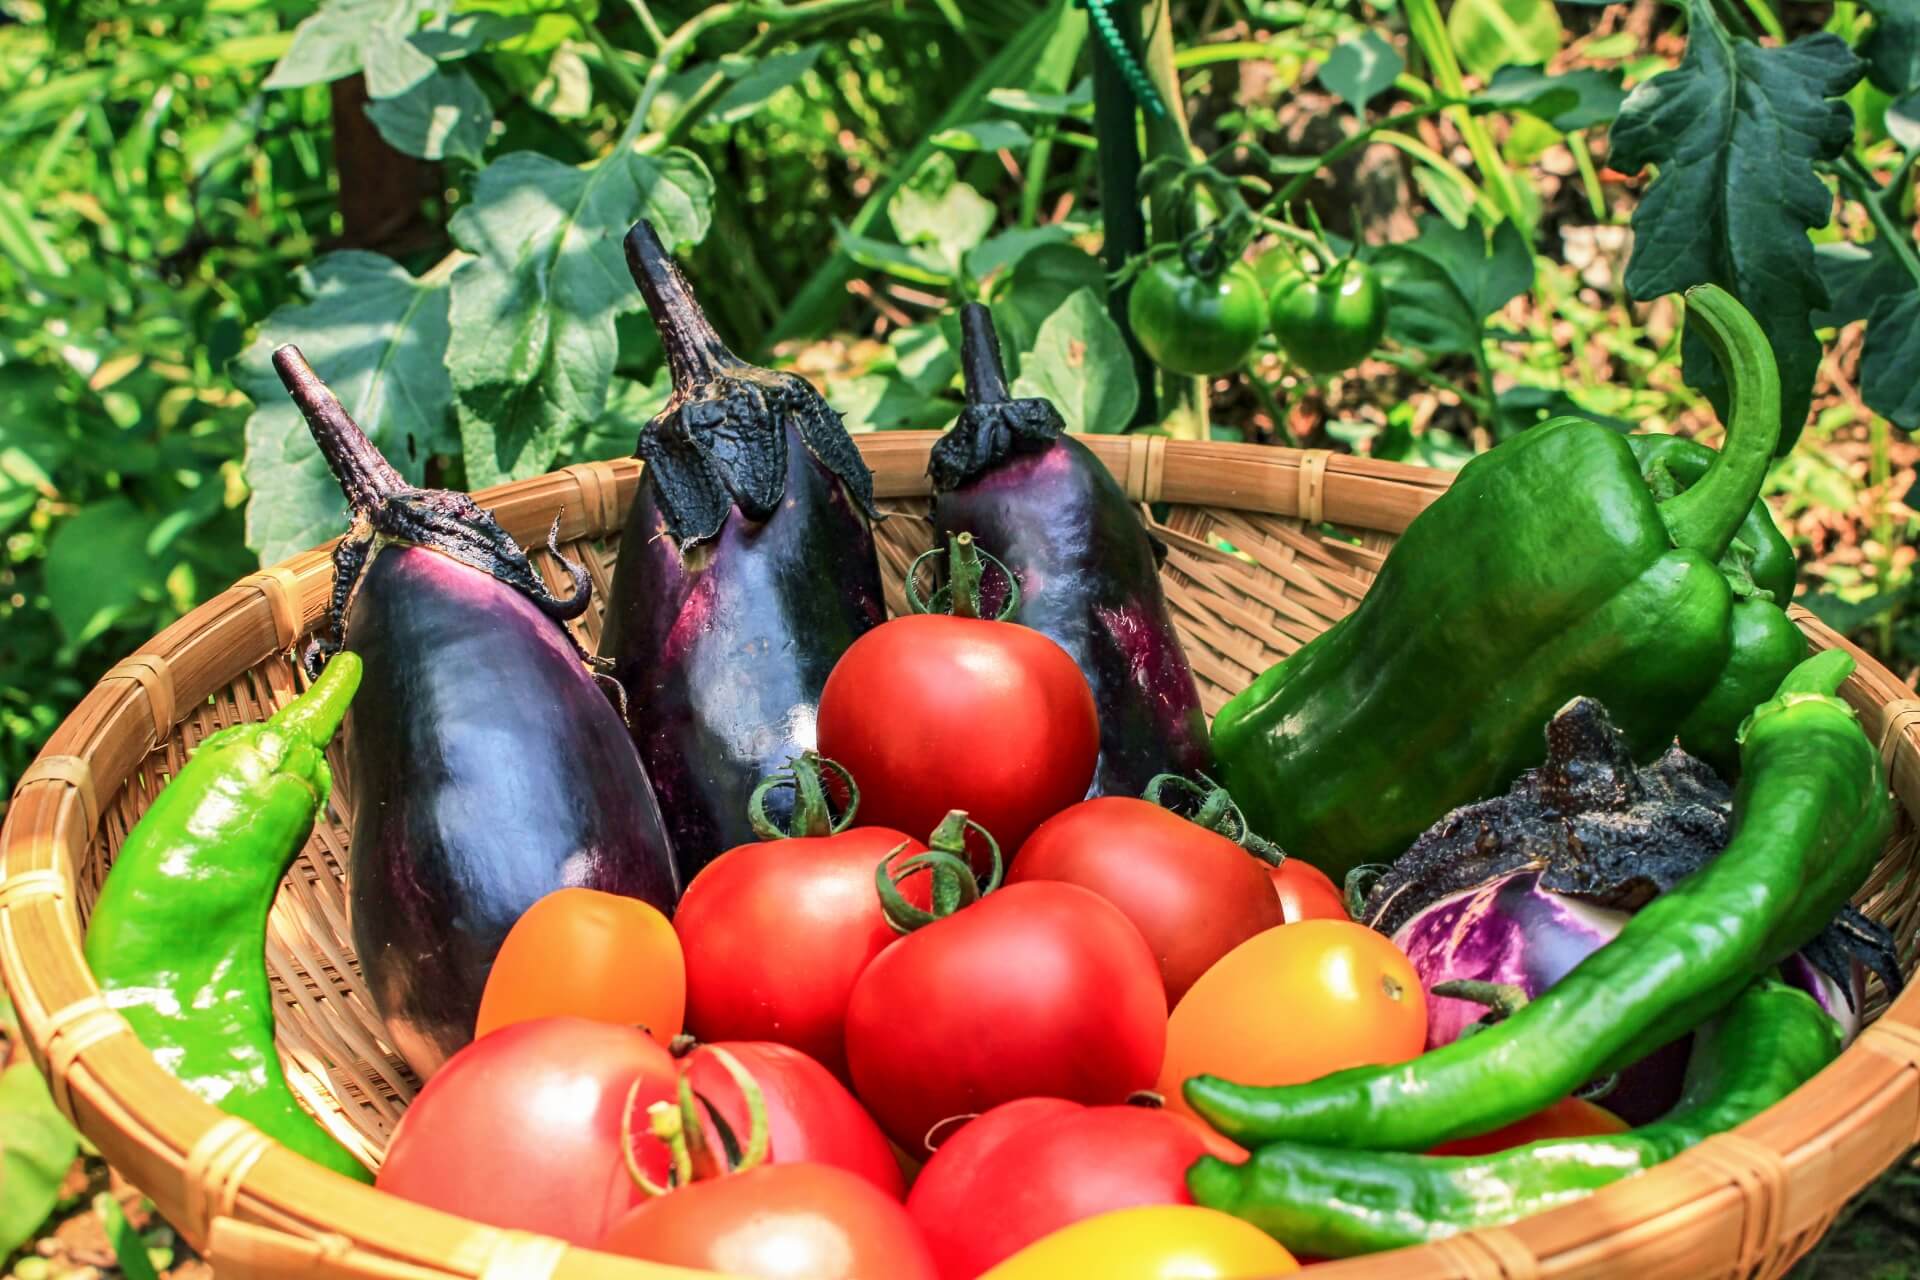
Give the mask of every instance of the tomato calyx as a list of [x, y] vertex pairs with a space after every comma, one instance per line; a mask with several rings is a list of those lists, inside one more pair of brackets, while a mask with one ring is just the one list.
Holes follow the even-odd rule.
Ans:
[[628, 1177], [649, 1197], [665, 1196], [678, 1187], [732, 1173], [745, 1172], [766, 1162], [770, 1154], [770, 1130], [764, 1093], [735, 1056], [716, 1045], [705, 1048], [738, 1086], [748, 1111], [749, 1127], [746, 1144], [733, 1161], [715, 1146], [699, 1116], [699, 1104], [687, 1074], [678, 1078], [675, 1101], [658, 1101], [647, 1107], [648, 1134], [665, 1145], [669, 1154], [669, 1174], [666, 1186], [653, 1182], [642, 1169], [637, 1155], [633, 1106], [643, 1082], [637, 1078], [628, 1093], [622, 1111], [620, 1146]]
[[[915, 558], [905, 576], [905, 589], [910, 608], [917, 614], [943, 613], [960, 618], [976, 619], [982, 617], [982, 589], [986, 564], [993, 564], [1006, 583], [1006, 599], [993, 621], [1009, 622], [1018, 611], [1021, 601], [1021, 590], [1017, 577], [1000, 561], [975, 543], [971, 533], [961, 532], [949, 536], [947, 547], [935, 547]], [[947, 556], [947, 582], [929, 595], [923, 595], [918, 584], [920, 565], [939, 556]]]
[[[998, 843], [984, 827], [970, 819], [964, 810], [950, 811], [929, 837], [927, 851], [896, 863], [894, 859], [908, 847], [904, 843], [894, 848], [876, 868], [876, 887], [888, 925], [896, 932], [904, 935], [951, 915], [999, 888], [1005, 867]], [[898, 887], [904, 880], [924, 870], [933, 876], [929, 910], [911, 904]], [[976, 874], [966, 842], [967, 831], [976, 832], [984, 842], [991, 869], [983, 882]]]
[[[851, 772], [842, 765], [813, 751], [808, 751], [789, 761], [786, 767], [759, 782], [749, 798], [749, 818], [754, 833], [762, 840], [824, 837], [841, 833], [852, 826], [861, 796]], [[790, 824], [783, 828], [767, 811], [766, 800], [773, 792], [791, 787], [795, 795]], [[844, 786], [847, 799], [841, 814], [835, 819], [825, 777], [831, 771]]]
[[1254, 832], [1227, 790], [1203, 775], [1199, 781], [1175, 773], [1162, 773], [1150, 779], [1142, 798], [1228, 839], [1270, 867], [1280, 867], [1290, 856], [1279, 846]]

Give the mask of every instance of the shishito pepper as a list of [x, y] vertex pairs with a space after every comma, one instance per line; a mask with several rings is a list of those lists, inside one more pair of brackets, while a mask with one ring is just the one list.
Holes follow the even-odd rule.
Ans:
[[1777, 1102], [1833, 1060], [1840, 1048], [1839, 1027], [1811, 997], [1769, 978], [1754, 983], [1696, 1038], [1682, 1098], [1674, 1110], [1659, 1121], [1625, 1133], [1545, 1140], [1490, 1154], [1461, 1157], [1354, 1151], [1286, 1143], [1268, 1144], [1239, 1166], [1205, 1156], [1190, 1169], [1186, 1180], [1197, 1203], [1246, 1218], [1294, 1249], [1326, 1257], [1341, 1257], [1423, 1243], [1475, 1228], [1498, 1225], [1584, 1197], [1595, 1190], [1660, 1163], [1714, 1134], [1732, 1129]]
[[265, 722], [232, 726], [207, 737], [134, 827], [103, 885], [86, 937], [85, 956], [106, 997], [162, 1066], [200, 1097], [329, 1169], [370, 1183], [371, 1174], [301, 1106], [288, 1086], [274, 1047], [274, 1006], [264, 952], [270, 905], [289, 863], [305, 842], [332, 786], [324, 749], [343, 719], [362, 674], [356, 654], [337, 654], [309, 689]]
[[1732, 390], [1726, 444], [1690, 487], [1662, 501], [1652, 492], [1625, 437], [1582, 418], [1561, 418], [1535, 427], [1466, 464], [1449, 490], [1408, 525], [1358, 609], [1251, 684], [1218, 714], [1212, 738], [1221, 777], [1256, 830], [1337, 878], [1363, 863], [1391, 861], [1442, 814], [1500, 789], [1541, 759], [1540, 725], [1573, 696], [1602, 701], [1639, 756], [1650, 757], [1668, 745], [1688, 712], [1701, 702], [1733, 654], [1733, 591], [1718, 565], [1758, 498], [1779, 430], [1777, 369], [1758, 324], [1730, 295], [1710, 285], [1687, 294], [1689, 322], [1706, 334]]
[[1493, 1026], [1401, 1065], [1348, 1069], [1296, 1087], [1247, 1087], [1204, 1075], [1187, 1080], [1183, 1095], [1201, 1116], [1244, 1146], [1279, 1141], [1384, 1151], [1423, 1151], [1453, 1138], [1483, 1133], [1533, 1113], [1593, 1079], [1628, 1065], [1723, 1009], [1751, 982], [1810, 941], [1865, 881], [1892, 826], [1892, 810], [1878, 753], [1837, 691], [1854, 666], [1846, 652], [1832, 649], [1800, 664], [1750, 717], [1741, 732], [1741, 780], [1733, 799], [1733, 835], [1718, 857], [1640, 910], [1622, 930], [1543, 994]]

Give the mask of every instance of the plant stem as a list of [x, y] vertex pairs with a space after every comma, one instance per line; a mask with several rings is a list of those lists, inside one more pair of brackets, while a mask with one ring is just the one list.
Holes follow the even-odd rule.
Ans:
[[1395, 148], [1451, 179], [1468, 192], [1473, 206], [1484, 211], [1490, 220], [1497, 221], [1503, 214], [1490, 194], [1463, 171], [1415, 137], [1397, 130], [1381, 130], [1375, 137], [1375, 141]]
[[[1150, 0], [1153, 8], [1147, 19], [1145, 67], [1167, 109], [1164, 118], [1149, 117], [1146, 123], [1147, 152], [1151, 157], [1170, 156], [1187, 165], [1196, 158], [1185, 118], [1184, 98], [1175, 61], [1170, 16], [1170, 0]], [[1210, 438], [1208, 380], [1168, 374], [1165, 380], [1161, 418], [1174, 438], [1204, 441]], [[1165, 185], [1148, 194], [1155, 243], [1177, 242], [1183, 234], [1181, 196]]]
[[1483, 421], [1493, 417], [1488, 400], [1469, 391], [1459, 383], [1433, 370], [1428, 362], [1416, 359], [1395, 351], [1381, 349], [1375, 351], [1371, 358], [1377, 359], [1457, 397], [1465, 407]]
[[1319, 171], [1337, 163], [1354, 151], [1369, 144], [1377, 134], [1432, 115], [1454, 104], [1446, 101], [1439, 101], [1408, 109], [1368, 125], [1343, 139], [1321, 155], [1315, 168], [1296, 175], [1274, 197], [1272, 203], [1283, 207], [1305, 191]]
[[1257, 370], [1258, 353], [1247, 362], [1245, 369], [1246, 380], [1274, 425], [1276, 433], [1288, 447], [1298, 447], [1299, 443], [1287, 420], [1284, 409], [1270, 384]]
[[615, 48], [599, 29], [593, 16], [578, 0], [574, 0], [569, 6], [569, 11], [590, 42], [601, 55], [602, 63], [608, 73], [624, 92], [630, 105], [638, 101], [642, 92], [642, 82], [625, 64], [623, 52]]
[[1906, 231], [1897, 225], [1882, 206], [1879, 198], [1884, 192], [1855, 155], [1845, 154], [1837, 161], [1835, 167], [1842, 182], [1865, 208], [1874, 224], [1878, 235], [1914, 280], [1920, 287], [1920, 257]]
[[1609, 220], [1604, 191], [1593, 162], [1585, 130], [1576, 130], [1569, 134], [1567, 141], [1573, 153], [1591, 210], [1597, 220], [1604, 222]]
[[[1871, 449], [1870, 482], [1874, 489], [1874, 507], [1873, 520], [1874, 536], [1879, 548], [1876, 564], [1879, 591], [1890, 596], [1893, 588], [1893, 523], [1888, 491], [1891, 484], [1890, 425], [1884, 417], [1874, 413], [1869, 422]], [[1896, 608], [1881, 611], [1878, 623], [1878, 649], [1881, 654], [1891, 654]]]
[[[1402, 7], [1408, 22], [1410, 36], [1426, 60], [1436, 86], [1444, 97], [1459, 99], [1467, 97], [1465, 83], [1436, 0], [1405, 0]], [[1491, 186], [1494, 202], [1516, 225], [1530, 243], [1534, 231], [1513, 176], [1483, 125], [1463, 106], [1456, 106], [1451, 115], [1487, 183]]]
[[627, 0], [630, 6], [657, 52], [667, 44], [667, 36], [656, 20], [646, 0]]

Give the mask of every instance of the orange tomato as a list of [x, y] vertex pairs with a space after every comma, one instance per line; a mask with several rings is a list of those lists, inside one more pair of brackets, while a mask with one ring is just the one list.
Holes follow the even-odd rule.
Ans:
[[541, 898], [514, 924], [499, 952], [483, 993], [476, 1023], [476, 1038], [512, 1023], [559, 1015], [572, 1015], [601, 1022], [642, 1027], [660, 1044], [668, 1045], [682, 1030], [687, 999], [684, 956], [670, 921], [658, 910], [637, 899], [585, 888], [563, 888]]
[[1279, 898], [1284, 922], [1290, 924], [1309, 919], [1350, 920], [1343, 892], [1323, 871], [1296, 857], [1288, 857], [1277, 867], [1269, 868], [1269, 874]]
[[1176, 1006], [1170, 1018], [1166, 1054], [1158, 1088], [1170, 1107], [1186, 1110], [1180, 1084], [1193, 1075], [1210, 1074], [1250, 1086], [1299, 1084], [1345, 1068], [1406, 1061], [1423, 1051], [1427, 1026], [1426, 996], [1410, 963], [1384, 936], [1359, 924], [1334, 920], [1309, 920], [1270, 929], [1242, 943], [1207, 971]]
[[1460, 1156], [1488, 1154], [1547, 1139], [1588, 1137], [1626, 1132], [1630, 1126], [1614, 1113], [1583, 1099], [1568, 1097], [1516, 1122], [1486, 1134], [1454, 1140], [1433, 1148], [1429, 1154], [1443, 1156]]

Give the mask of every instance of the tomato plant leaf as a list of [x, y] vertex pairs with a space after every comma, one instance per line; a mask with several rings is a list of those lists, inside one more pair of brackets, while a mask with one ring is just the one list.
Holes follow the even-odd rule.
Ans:
[[729, 69], [733, 82], [710, 107], [702, 120], [710, 123], [733, 124], [751, 117], [764, 107], [778, 92], [799, 82], [816, 64], [824, 47], [815, 43], [799, 50], [756, 59], [732, 58], [721, 61], [733, 64]]
[[1913, 0], [1866, 0], [1866, 6], [1874, 15], [1873, 29], [1859, 43], [1857, 52], [1866, 59], [1868, 76], [1874, 85], [1890, 95], [1900, 97], [1920, 89], [1920, 5]]
[[376, 34], [402, 40], [416, 28], [429, 0], [328, 0], [295, 28], [291, 46], [277, 63], [261, 87], [272, 90], [296, 88], [340, 79], [363, 69], [366, 45]]
[[1042, 324], [1074, 293], [1089, 288], [1104, 300], [1107, 290], [1105, 270], [1099, 260], [1079, 248], [1065, 244], [1040, 246], [1022, 257], [1008, 276], [1003, 289], [998, 294], [993, 308], [1010, 358], [1010, 373], [1017, 372], [1019, 355], [1035, 347]]
[[[1633, 215], [1634, 246], [1623, 280], [1631, 297], [1647, 300], [1711, 281], [1727, 289], [1752, 311], [1772, 346], [1782, 375], [1782, 451], [1790, 448], [1808, 414], [1820, 350], [1809, 317], [1828, 302], [1807, 232], [1828, 222], [1834, 197], [1813, 166], [1838, 155], [1852, 137], [1851, 112], [1838, 98], [1860, 78], [1862, 65], [1839, 38], [1825, 32], [1773, 49], [1730, 36], [1707, 0], [1689, 0], [1690, 30], [1686, 52], [1678, 68], [1645, 80], [1630, 93], [1611, 132], [1611, 165], [1625, 173], [1653, 164], [1660, 168]], [[1702, 338], [1687, 336], [1683, 343], [1684, 377], [1726, 413], [1725, 388]]]
[[1916, 286], [1902, 265], [1881, 241], [1876, 240], [1862, 244], [1840, 241], [1815, 246], [1815, 264], [1828, 294], [1829, 304], [1812, 312], [1810, 320], [1816, 328], [1839, 327], [1868, 317], [1881, 298], [1913, 290]]
[[262, 326], [258, 339], [235, 359], [231, 376], [256, 406], [246, 425], [245, 475], [252, 490], [247, 509], [247, 542], [267, 564], [326, 539], [345, 528], [345, 502], [271, 364], [272, 349], [293, 342], [403, 476], [418, 484], [430, 455], [456, 451], [458, 440], [451, 423], [452, 389], [445, 364], [448, 339], [448, 292], [444, 278], [415, 278], [384, 255], [346, 250], [321, 257], [298, 275], [306, 300], [277, 309]]
[[1500, 66], [1510, 63], [1543, 64], [1558, 54], [1564, 33], [1552, 0], [1455, 0], [1448, 11], [1447, 28], [1463, 69], [1485, 82]]
[[1317, 74], [1318, 81], [1339, 98], [1357, 111], [1363, 111], [1370, 100], [1391, 87], [1397, 77], [1405, 68], [1405, 61], [1392, 44], [1376, 31], [1370, 29], [1355, 38], [1343, 42], [1331, 52]]
[[56, 1206], [59, 1190], [78, 1153], [78, 1136], [54, 1104], [45, 1081], [31, 1062], [23, 1059], [0, 1072], [0, 1259], [11, 1254], [32, 1237]]
[[1869, 407], [1906, 431], [1920, 430], [1920, 289], [1910, 280], [1906, 289], [1884, 295], [1874, 305], [1867, 325], [1860, 365], [1861, 392]]
[[533, 152], [514, 152], [499, 158], [476, 177], [470, 199], [449, 226], [455, 242], [475, 256], [453, 273], [446, 363], [452, 380], [469, 487], [477, 488], [543, 472], [569, 439], [602, 416], [617, 357], [616, 316], [643, 306], [625, 268], [621, 238], [637, 216], [649, 218], [669, 246], [697, 242], [707, 234], [713, 179], [697, 156], [678, 149], [652, 156], [624, 150], [581, 168]]
[[495, 119], [487, 97], [464, 70], [436, 68], [398, 94], [375, 98], [365, 111], [383, 138], [398, 151], [428, 160], [458, 158], [478, 168]]
[[1373, 261], [1389, 294], [1388, 333], [1398, 342], [1434, 354], [1471, 354], [1480, 349], [1486, 319], [1533, 284], [1533, 259], [1525, 239], [1511, 221], [1502, 220], [1489, 235], [1477, 221], [1458, 228], [1431, 214], [1421, 219], [1414, 239], [1384, 246], [1375, 252]]
[[1625, 98], [1620, 72], [1588, 68], [1549, 75], [1541, 66], [1504, 66], [1494, 73], [1486, 89], [1473, 97], [1473, 110], [1496, 109], [1525, 111], [1564, 132], [1610, 122], [1616, 117]]
[[967, 252], [963, 261], [967, 274], [976, 281], [985, 281], [1001, 270], [1014, 268], [1029, 254], [1045, 246], [1065, 243], [1071, 240], [1072, 230], [1060, 224], [1048, 224], [1032, 228], [1007, 230], [985, 240]]
[[532, 18], [524, 16], [508, 16], [486, 13], [440, 13], [433, 16], [423, 28], [411, 37], [412, 42], [423, 52], [441, 62], [467, 57], [490, 44], [503, 42], [524, 34], [532, 27]]
[[1070, 295], [1040, 326], [1034, 348], [1023, 356], [1020, 373], [1011, 388], [1015, 397], [1042, 397], [1052, 401], [1071, 431], [1103, 433], [1124, 432], [1138, 403], [1138, 391], [1124, 337], [1108, 313], [1105, 301], [1092, 290], [1083, 288]]
[[475, 13], [522, 20], [528, 24], [522, 33], [502, 42], [501, 47], [508, 52], [535, 55], [545, 55], [566, 40], [580, 35], [580, 23], [592, 23], [599, 14], [599, 0], [455, 0], [452, 8], [455, 14]]
[[1915, 91], [1889, 104], [1884, 114], [1885, 127], [1889, 136], [1906, 151], [1920, 150], [1920, 91]]

